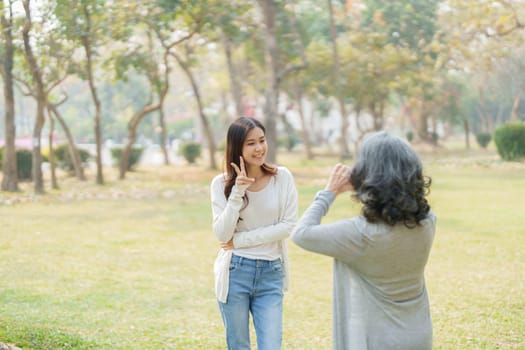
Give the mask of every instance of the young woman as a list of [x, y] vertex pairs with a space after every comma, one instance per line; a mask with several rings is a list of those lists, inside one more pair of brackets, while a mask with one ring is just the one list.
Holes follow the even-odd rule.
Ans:
[[[408, 144], [399, 138], [379, 131], [368, 136], [362, 142], [353, 170], [341, 164], [335, 166], [324, 190], [319, 192], [298, 223], [291, 237], [296, 244], [307, 250], [334, 257], [333, 322], [333, 347], [337, 350], [379, 350], [388, 349], [411, 350], [432, 350], [432, 325], [424, 274], [435, 232], [435, 218], [425, 198], [430, 184], [430, 179], [423, 176], [421, 162]], [[353, 189], [355, 198], [363, 204], [362, 214], [350, 218], [327, 224], [320, 224], [321, 218], [325, 215], [336, 196]]]
[[282, 310], [283, 292], [288, 286], [288, 258], [285, 240], [289, 235], [297, 219], [297, 194], [291, 173], [284, 167], [277, 167], [266, 163], [267, 144], [263, 125], [257, 119], [242, 117], [231, 124], [228, 130], [225, 159], [227, 171], [215, 177], [211, 184], [211, 195], [213, 218], [213, 230], [217, 238], [221, 243], [221, 249], [214, 264], [216, 294], [225, 328], [228, 349], [237, 350], [250, 349], [249, 328], [249, 314], [251, 313], [256, 334], [258, 350], [280, 350], [282, 338]]

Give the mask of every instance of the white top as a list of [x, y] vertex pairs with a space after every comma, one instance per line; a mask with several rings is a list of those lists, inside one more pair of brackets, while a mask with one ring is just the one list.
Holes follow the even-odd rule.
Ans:
[[[286, 243], [285, 239], [289, 236], [297, 220], [297, 193], [292, 175], [286, 167], [278, 167], [278, 172], [261, 191], [255, 192], [247, 191], [247, 186], [233, 186], [229, 199], [224, 196], [224, 186], [225, 174], [219, 174], [212, 181], [210, 190], [211, 194], [213, 221], [213, 230], [218, 240], [222, 242], [228, 242], [233, 236], [234, 250], [220, 250], [214, 265], [216, 295], [219, 301], [225, 303], [227, 299], [229, 279], [229, 267], [232, 254], [254, 259], [273, 260], [281, 258], [283, 263], [284, 290], [288, 289], [289, 279], [289, 264]], [[248, 199], [248, 205], [243, 209], [243, 197], [246, 192]]]

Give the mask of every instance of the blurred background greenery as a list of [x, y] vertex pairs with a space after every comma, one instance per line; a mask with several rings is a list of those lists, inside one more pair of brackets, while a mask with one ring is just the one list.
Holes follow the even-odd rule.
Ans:
[[45, 193], [43, 177], [53, 177], [52, 188], [60, 186], [54, 177], [54, 148], [68, 146], [71, 162], [68, 170], [81, 181], [86, 162], [77, 149], [89, 152], [88, 166], [95, 168], [95, 183], [104, 184], [104, 167], [111, 164], [119, 168], [119, 178], [124, 179], [136, 157], [133, 149], [144, 148], [143, 158], [152, 159], [146, 148], [156, 148], [159, 162], [174, 164], [182, 155], [178, 145], [189, 142], [199, 144], [212, 169], [219, 168], [216, 151], [223, 149], [225, 129], [230, 121], [243, 114], [264, 120], [270, 145], [269, 160], [277, 163], [279, 151], [299, 149], [307, 160], [328, 152], [343, 159], [352, 157], [364, 133], [384, 129], [428, 147], [447, 147], [453, 138], [461, 138], [464, 148], [485, 147], [496, 138], [493, 132], [506, 123], [520, 124], [516, 132], [506, 133], [501, 139], [511, 140], [501, 157], [519, 161], [525, 152], [523, 121], [525, 117], [524, 33], [525, 11], [523, 0], [372, 0], [280, 1], [160, 0], [136, 1], [65, 0], [43, 1], [1, 0], [0, 13], [3, 19], [0, 52], [4, 97], [0, 110], [5, 122], [0, 125], [5, 145], [3, 191], [17, 190], [15, 149], [31, 149], [32, 157], [31, 177], [35, 193]]

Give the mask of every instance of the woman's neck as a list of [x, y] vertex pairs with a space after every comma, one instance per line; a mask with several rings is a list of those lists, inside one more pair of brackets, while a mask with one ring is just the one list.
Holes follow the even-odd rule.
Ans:
[[247, 169], [247, 176], [253, 178], [257, 179], [263, 177], [264, 175], [264, 173], [261, 167], [257, 166], [253, 167], [251, 167]]

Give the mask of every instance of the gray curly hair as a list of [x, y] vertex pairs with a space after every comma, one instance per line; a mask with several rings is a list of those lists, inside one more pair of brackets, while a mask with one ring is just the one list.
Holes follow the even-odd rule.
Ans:
[[383, 222], [389, 225], [401, 223], [410, 228], [417, 226], [421, 221], [427, 217], [430, 207], [425, 197], [428, 194], [432, 179], [423, 175], [421, 161], [409, 144], [400, 138], [381, 131], [366, 135], [361, 145], [350, 177], [350, 181], [355, 191], [354, 197], [363, 203], [362, 213], [369, 222]]

